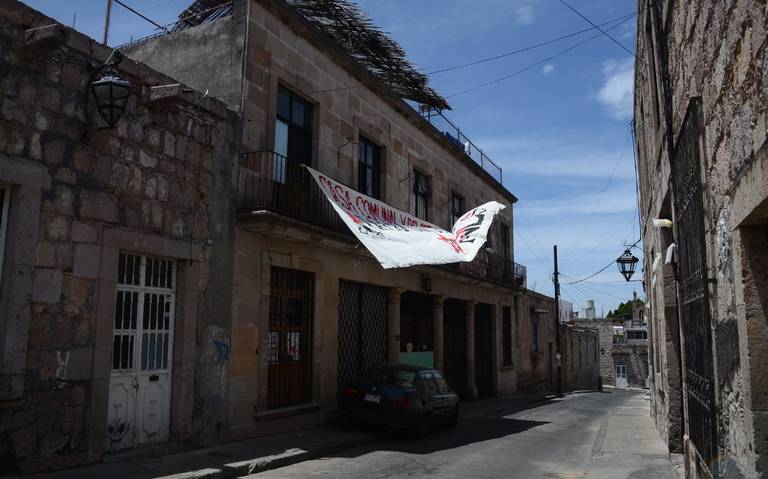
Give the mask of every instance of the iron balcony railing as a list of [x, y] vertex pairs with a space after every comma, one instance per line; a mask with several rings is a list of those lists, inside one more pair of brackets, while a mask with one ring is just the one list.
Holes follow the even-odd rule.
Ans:
[[[352, 232], [342, 221], [322, 192], [306, 170], [300, 167], [300, 162], [294, 161], [273, 151], [264, 150], [241, 155], [238, 176], [238, 212], [243, 213], [251, 213], [257, 211], [268, 211], [309, 224], [321, 227], [353, 238]], [[526, 287], [526, 267], [486, 250], [482, 250], [472, 262], [466, 262], [442, 265], [441, 268], [476, 278], [519, 287]]]
[[461, 130], [443, 115], [441, 111], [426, 107], [420, 109], [421, 115], [436, 129], [445, 137], [454, 148], [463, 153], [478, 164], [498, 182], [502, 184], [502, 171], [501, 167], [491, 160], [468, 138], [463, 134]]
[[343, 234], [353, 236], [350, 231], [327, 200], [307, 170], [300, 167], [300, 162], [293, 161], [275, 152], [266, 150], [242, 154], [238, 176], [238, 212], [268, 211]]
[[458, 271], [466, 275], [507, 285], [511, 285], [525, 288], [527, 282], [525, 266], [516, 263], [499, 255], [486, 250], [480, 250], [473, 261], [447, 264], [439, 267], [454, 271]]

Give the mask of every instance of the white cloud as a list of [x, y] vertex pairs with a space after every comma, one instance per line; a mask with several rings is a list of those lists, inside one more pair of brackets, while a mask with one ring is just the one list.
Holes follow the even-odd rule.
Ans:
[[625, 120], [632, 117], [633, 111], [634, 64], [632, 58], [620, 61], [614, 60], [606, 61], [603, 66], [603, 72], [604, 82], [597, 95], [597, 101], [605, 106], [612, 117], [618, 120]]
[[546, 64], [542, 67], [542, 74], [546, 76], [550, 74], [554, 71], [555, 67], [555, 65], [550, 63]]
[[523, 4], [525, 5], [520, 5], [515, 8], [516, 20], [517, 25], [529, 25], [533, 23], [533, 6], [529, 4]]
[[[589, 143], [575, 139], [569, 139], [502, 137], [477, 138], [476, 145], [483, 145], [483, 150], [503, 168], [505, 178], [529, 178], [533, 176], [568, 179], [590, 179], [608, 177], [613, 170], [615, 179], [630, 179], [634, 181], [634, 171], [631, 165], [631, 150], [626, 148], [617, 148], [604, 143], [598, 138], [594, 138]], [[615, 167], [619, 160], [625, 167]]]

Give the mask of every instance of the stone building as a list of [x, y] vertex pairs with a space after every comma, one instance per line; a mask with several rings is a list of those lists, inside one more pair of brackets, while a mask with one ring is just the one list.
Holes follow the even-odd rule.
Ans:
[[[648, 371], [648, 338], [647, 325], [645, 319], [645, 310], [635, 293], [633, 298], [632, 316], [619, 320], [615, 318], [574, 319], [574, 324], [584, 327], [595, 329], [599, 332], [600, 374], [602, 384], [623, 387], [647, 388]], [[587, 318], [594, 314], [586, 314]]]
[[137, 62], [125, 58], [115, 69], [132, 86], [126, 110], [116, 129], [106, 129], [92, 102], [85, 102], [94, 69], [110, 56], [111, 50], [17, 2], [7, 0], [0, 11], [0, 474], [16, 468], [27, 471], [68, 467], [98, 460], [103, 453], [125, 447], [181, 441], [215, 443], [228, 415], [215, 407], [227, 401], [227, 369], [232, 303], [235, 197], [231, 174], [237, 160], [242, 129], [238, 115], [217, 100], [206, 97]]
[[[236, 244], [233, 342], [229, 387], [230, 437], [243, 437], [323, 423], [335, 417], [338, 387], [374, 361], [397, 361], [433, 365], [443, 370], [450, 383], [466, 398], [552, 388], [551, 365], [555, 330], [551, 300], [524, 289], [524, 268], [514, 263], [512, 229], [514, 197], [501, 183], [501, 170], [441, 114], [448, 104], [405, 62], [383, 49], [372, 38], [383, 38], [338, 2], [325, 3], [322, 9], [314, 1], [235, 0], [211, 20], [153, 40], [126, 46], [126, 53], [228, 103], [244, 115], [243, 156], [239, 171], [240, 191]], [[493, 199], [505, 205], [486, 248], [472, 264], [385, 270], [359, 245], [299, 167], [300, 162], [438, 226], [450, 228], [457, 216], [470, 207]], [[217, 3], [201, 0], [190, 8], [199, 10]], [[349, 39], [349, 31], [366, 33], [365, 37]]]
[[762, 477], [768, 470], [768, 382], [763, 363], [768, 336], [767, 227], [768, 181], [768, 148], [766, 144], [766, 110], [768, 87], [766, 56], [766, 2], [733, 1], [717, 2], [653, 2], [641, 0], [639, 6], [634, 115], [644, 254], [644, 273], [651, 344], [649, 349], [652, 413], [671, 450], [684, 450], [689, 477]]
[[563, 390], [593, 390], [598, 389], [600, 376], [599, 341], [599, 334], [598, 330], [578, 324], [562, 324], [561, 329], [561, 340], [563, 359], [562, 365], [563, 385]]
[[[335, 419], [338, 386], [374, 362], [386, 360], [437, 366], [465, 399], [518, 392], [555, 390], [554, 346], [558, 332], [553, 299], [525, 289], [525, 268], [515, 263], [512, 230], [514, 196], [501, 184], [501, 170], [434, 108], [445, 108], [444, 100], [415, 71], [402, 83], [369, 72], [368, 58], [353, 55], [328, 32], [320, 29], [307, 1], [239, 0], [211, 9], [211, 2], [195, 2], [174, 33], [124, 49], [130, 55], [112, 69], [131, 84], [126, 110], [114, 129], [106, 129], [90, 96], [95, 69], [116, 53], [18, 2], [8, 0], [0, 11], [0, 292], [0, 467], [28, 471], [62, 468], [95, 461], [118, 450], [141, 446], [158, 455], [174, 447], [205, 445], [326, 423]], [[300, 161], [444, 228], [470, 207], [494, 199], [506, 205], [478, 258], [472, 263], [384, 270], [357, 242], [299, 167]], [[585, 359], [563, 383], [584, 386], [594, 365]], [[580, 331], [573, 350], [576, 358], [589, 356], [587, 338]]]

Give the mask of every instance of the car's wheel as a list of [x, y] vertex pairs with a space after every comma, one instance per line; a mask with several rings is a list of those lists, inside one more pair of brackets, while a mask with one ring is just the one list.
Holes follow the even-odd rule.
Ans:
[[450, 419], [448, 423], [448, 426], [453, 428], [457, 426], [459, 418], [459, 413], [460, 409], [458, 404], [457, 404], [454, 409], [454, 410], [451, 415]]
[[427, 413], [418, 423], [414, 432], [417, 439], [425, 439], [428, 435], [430, 431], [431, 423], [431, 419], [429, 414]]

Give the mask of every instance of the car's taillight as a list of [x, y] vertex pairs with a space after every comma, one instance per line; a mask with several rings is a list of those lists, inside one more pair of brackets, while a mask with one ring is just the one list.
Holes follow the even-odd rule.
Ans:
[[389, 407], [393, 409], [406, 409], [410, 407], [411, 402], [411, 398], [393, 398], [388, 401]]
[[359, 391], [357, 389], [345, 387], [341, 390], [341, 394], [345, 396], [355, 396], [359, 395]]

